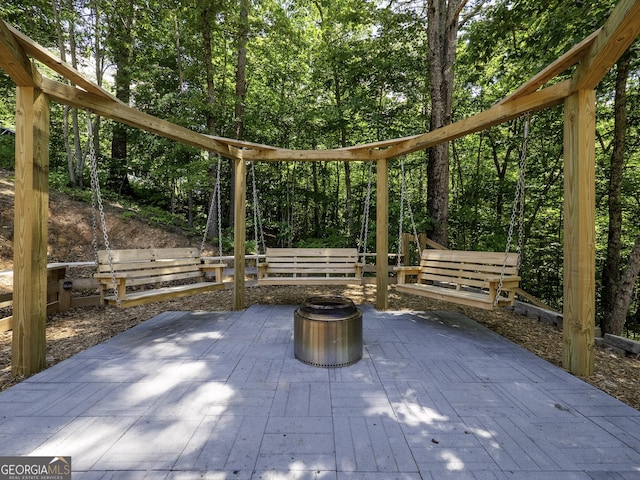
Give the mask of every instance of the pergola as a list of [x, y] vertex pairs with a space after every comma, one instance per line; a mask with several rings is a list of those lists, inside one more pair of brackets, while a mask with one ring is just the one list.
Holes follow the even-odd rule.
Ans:
[[[47, 240], [50, 101], [92, 111], [98, 115], [230, 158], [235, 161], [235, 248], [234, 309], [244, 309], [245, 303], [246, 168], [246, 161], [374, 161], [377, 165], [376, 252], [388, 252], [388, 160], [473, 133], [510, 120], [528, 112], [534, 112], [564, 103], [564, 368], [577, 375], [591, 376], [594, 366], [595, 279], [595, 87], [640, 33], [640, 0], [620, 0], [603, 26], [491, 108], [442, 128], [419, 135], [333, 150], [292, 150], [201, 134], [141, 112], [123, 103], [20, 32], [0, 19], [0, 66], [16, 84], [16, 133], [13, 332], [12, 370], [14, 374], [32, 374], [45, 368], [46, 339], [45, 335], [47, 284]], [[388, 267], [385, 254], [376, 256], [376, 308], [384, 311], [388, 306]], [[43, 76], [31, 59], [37, 60], [71, 82], [74, 87]], [[572, 77], [545, 87], [553, 78], [577, 64]]]

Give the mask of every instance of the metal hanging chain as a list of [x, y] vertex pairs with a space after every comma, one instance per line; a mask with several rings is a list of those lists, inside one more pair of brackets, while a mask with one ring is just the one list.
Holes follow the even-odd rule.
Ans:
[[417, 228], [411, 205], [410, 198], [407, 192], [407, 186], [405, 166], [404, 157], [401, 160], [401, 199], [400, 208], [399, 231], [397, 266], [399, 267], [401, 264], [400, 258], [401, 254], [401, 249], [404, 215], [404, 203], [406, 199], [408, 213], [417, 247], [420, 256], [419, 236], [418, 238]]
[[507, 261], [510, 250], [513, 237], [515, 221], [517, 217], [519, 223], [518, 242], [517, 255], [518, 253], [517, 268], [519, 272], [522, 262], [522, 253], [524, 241], [524, 213], [525, 191], [525, 182], [526, 162], [530, 120], [530, 113], [526, 113], [524, 125], [523, 141], [521, 153], [519, 161], [519, 174], [516, 186], [514, 202], [512, 210], [506, 244], [504, 261], [502, 267], [497, 292], [494, 301], [494, 307], [498, 303], [500, 295], [502, 291]]
[[207, 237], [208, 237], [208, 233], [211, 227], [212, 219], [216, 202], [217, 186], [214, 186], [214, 190], [212, 194], [207, 215], [207, 221], [205, 227], [200, 249], [201, 255], [204, 250]]
[[[211, 198], [207, 215], [207, 219], [202, 240], [200, 248], [200, 255], [204, 251], [206, 240], [208, 236], [212, 221], [213, 218], [214, 208], [216, 201], [217, 195], [217, 191], [219, 186], [217, 182], [215, 183]], [[219, 218], [218, 216], [218, 221], [220, 221]]]
[[370, 213], [370, 208], [371, 192], [373, 168], [373, 162], [369, 162], [368, 180], [367, 185], [367, 189], [365, 197], [364, 214], [364, 218], [363, 222], [361, 226], [361, 233], [360, 231], [358, 250], [362, 249], [362, 262], [363, 266], [366, 262], [366, 258], [368, 237], [368, 228]]
[[87, 116], [89, 144], [90, 171], [92, 195], [94, 245], [94, 251], [96, 258], [96, 266], [98, 263], [97, 221], [95, 211], [95, 205], [97, 204], [104, 243], [111, 275], [112, 285], [114, 294], [118, 308], [121, 304], [121, 300], [118, 294], [118, 286], [113, 265], [113, 259], [108, 236], [107, 226], [101, 194], [98, 171], [98, 164], [93, 139], [93, 126], [89, 112]]
[[401, 187], [399, 219], [398, 234], [397, 259], [397, 267], [401, 266], [401, 250], [403, 227], [404, 203], [406, 192], [406, 183], [404, 163], [404, 157], [401, 157]]
[[260, 252], [260, 246], [262, 246], [262, 252], [266, 254], [266, 244], [264, 238], [264, 234], [258, 201], [258, 194], [255, 170], [255, 162], [251, 162], [252, 185], [253, 189], [253, 203], [254, 225], [254, 237], [256, 241], [256, 248], [258, 255]]
[[[89, 164], [91, 169], [90, 181], [91, 183], [91, 196], [92, 218], [92, 231], [93, 233], [92, 242], [94, 254], [94, 259], [96, 267], [98, 266], [99, 262], [99, 257], [98, 250], [99, 250], [97, 238], [98, 238], [97, 215], [97, 198], [93, 172], [93, 164], [91, 159]], [[88, 150], [92, 147], [87, 146]], [[91, 139], [87, 142], [90, 143]]]
[[[412, 233], [414, 234], [414, 238], [416, 243], [416, 247], [418, 251], [418, 256], [420, 260], [421, 253], [420, 250], [420, 246], [416, 223], [413, 213], [410, 199], [410, 195], [407, 194], [406, 198], [407, 204], [407, 208], [409, 215], [412, 227]], [[407, 189], [405, 184], [405, 194]]]
[[221, 195], [221, 179], [222, 159], [221, 155], [218, 155], [218, 160], [216, 181], [217, 199], [218, 238], [219, 250], [219, 262], [222, 263], [223, 249], [222, 218]]

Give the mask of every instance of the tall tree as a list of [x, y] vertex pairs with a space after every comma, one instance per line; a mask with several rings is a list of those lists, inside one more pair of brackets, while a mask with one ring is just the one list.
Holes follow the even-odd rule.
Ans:
[[617, 335], [622, 335], [624, 330], [625, 323], [631, 302], [634, 286], [640, 272], [640, 234], [636, 239], [634, 246], [628, 260], [627, 266], [619, 281], [617, 290], [609, 311], [605, 312], [605, 328], [610, 328], [610, 330], [605, 332]]
[[615, 87], [614, 110], [615, 114], [613, 147], [610, 159], [608, 198], [609, 221], [606, 259], [602, 274], [602, 306], [604, 314], [601, 323], [603, 333], [621, 334], [624, 326], [624, 317], [612, 318], [612, 311], [621, 278], [620, 262], [622, 249], [622, 222], [623, 218], [622, 197], [622, 185], [625, 155], [625, 142], [627, 123], [627, 96], [626, 92], [630, 66], [630, 58], [628, 54], [618, 60]]
[[[110, 28], [107, 38], [111, 56], [115, 65], [116, 71], [114, 77], [116, 97], [125, 104], [129, 104], [131, 99], [131, 92], [132, 72], [134, 60], [134, 34], [136, 26], [135, 14], [137, 7], [134, 1], [124, 0], [116, 0], [108, 14]], [[107, 182], [110, 188], [121, 193], [131, 193], [131, 187], [129, 183], [127, 158], [128, 128], [117, 122], [113, 128], [111, 147], [111, 159], [108, 178]]]
[[[54, 23], [57, 33], [58, 51], [62, 61], [67, 62], [67, 51], [71, 58], [71, 66], [77, 69], [78, 65], [77, 43], [76, 38], [76, 23], [79, 18], [74, 7], [72, 0], [65, 0], [61, 2], [57, 0], [51, 0], [51, 6], [54, 13]], [[78, 110], [64, 105], [63, 110], [63, 134], [70, 185], [82, 187], [83, 183], [82, 175], [84, 162], [84, 153], [81, 147]], [[69, 116], [71, 116], [71, 125], [69, 125]], [[65, 32], [65, 24], [67, 27]]]
[[[631, 75], [637, 75], [637, 52], [632, 47], [617, 63], [617, 69], [615, 79], [613, 146], [610, 157], [609, 181], [607, 190], [608, 200], [607, 204], [609, 221], [606, 258], [602, 273], [602, 303], [603, 317], [601, 321], [601, 327], [604, 333], [623, 335], [635, 285], [640, 271], [640, 237], [637, 233], [637, 223], [629, 222], [625, 230], [623, 221], [624, 215], [630, 213], [627, 208], [637, 189], [634, 185], [637, 180], [637, 153], [638, 144], [633, 135], [629, 135], [630, 130], [637, 127], [637, 117], [634, 113], [637, 100], [637, 84], [633, 81], [630, 88], [628, 81]], [[625, 233], [637, 236], [623, 270], [625, 245], [623, 238]], [[637, 198], [634, 204], [637, 210], [638, 203]]]
[[[450, 124], [452, 116], [452, 103], [454, 87], [454, 65], [456, 58], [457, 37], [460, 14], [468, 0], [428, 0], [427, 7], [428, 25], [427, 23], [431, 111], [430, 116], [430, 130], [435, 130]], [[432, 220], [429, 236], [435, 241], [443, 245], [448, 245], [449, 180], [449, 143], [443, 143], [428, 150], [427, 208]]]
[[[100, 0], [90, 0], [89, 7], [93, 21], [93, 54], [95, 61], [95, 76], [97, 85], [103, 86], [105, 55], [103, 44], [104, 39], [103, 35], [104, 33], [102, 23], [103, 23], [102, 8]], [[93, 146], [95, 154], [100, 157], [101, 133], [101, 118], [97, 115], [93, 121]]]
[[[454, 72], [460, 15], [468, 0], [427, 0], [427, 36], [429, 44], [428, 49], [431, 110], [430, 129], [435, 130], [450, 124], [453, 106]], [[427, 208], [433, 222], [429, 234], [434, 241], [446, 246], [448, 242], [449, 208], [449, 143], [446, 142], [429, 149], [427, 164]], [[478, 11], [484, 2], [480, 0], [474, 4], [474, 12]]]
[[240, 11], [237, 36], [237, 53], [235, 99], [234, 117], [235, 127], [235, 135], [237, 139], [243, 139], [244, 135], [244, 125], [243, 118], [244, 114], [247, 88], [246, 79], [247, 53], [247, 45], [249, 34], [249, 0], [240, 0]]

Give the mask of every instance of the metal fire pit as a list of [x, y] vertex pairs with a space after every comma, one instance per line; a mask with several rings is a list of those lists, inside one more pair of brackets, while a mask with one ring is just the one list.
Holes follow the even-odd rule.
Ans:
[[353, 364], [361, 359], [363, 351], [362, 320], [362, 313], [349, 298], [338, 296], [319, 296], [308, 298], [294, 313], [294, 354], [297, 359], [306, 364], [321, 367], [341, 367]]

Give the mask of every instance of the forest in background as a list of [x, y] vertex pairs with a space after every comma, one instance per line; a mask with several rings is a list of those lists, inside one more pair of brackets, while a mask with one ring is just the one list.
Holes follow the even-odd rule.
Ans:
[[[6, 0], [0, 8], [0, 16], [135, 108], [200, 132], [293, 149], [337, 148], [428, 132], [432, 103], [427, 27], [432, 0], [399, 1], [353, 0], [127, 1], [83, 0]], [[493, 105], [604, 23], [615, 2], [591, 2], [471, 0], [456, 2], [461, 8], [457, 35], [451, 120], [459, 120]], [[147, 217], [201, 234], [208, 225], [214, 238], [221, 223], [223, 253], [231, 254], [233, 169], [227, 160], [107, 120], [94, 118], [101, 185], [105, 198], [134, 199]], [[248, 233], [260, 229], [268, 246], [358, 246], [367, 231], [367, 252], [375, 248], [374, 213], [365, 226], [366, 206], [375, 211], [375, 165], [337, 162], [255, 163], [248, 171]], [[596, 187], [598, 318], [602, 315], [640, 234], [640, 176], [638, 148], [640, 73], [636, 42], [597, 89], [597, 183]], [[448, 247], [466, 250], [504, 250], [510, 228], [524, 134], [524, 117], [449, 143]], [[531, 115], [526, 154], [526, 198], [523, 219], [522, 288], [556, 308], [562, 309], [563, 121], [562, 106]], [[398, 251], [399, 229], [412, 233], [411, 210], [417, 233], [433, 231], [435, 214], [427, 208], [428, 152], [418, 152], [390, 162], [390, 254]], [[89, 183], [87, 113], [52, 105], [51, 187], [86, 193]], [[0, 126], [13, 128], [15, 89], [9, 78], [0, 72]], [[637, 281], [625, 327], [640, 330], [640, 296]], [[0, 167], [13, 168], [12, 135], [1, 135]], [[210, 208], [213, 193], [220, 190], [220, 208]], [[371, 205], [366, 201], [371, 174]], [[250, 247], [260, 249], [261, 241], [252, 241]], [[253, 229], [257, 217], [262, 228]]]

